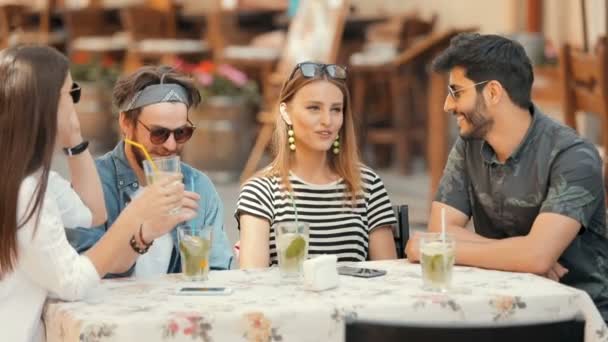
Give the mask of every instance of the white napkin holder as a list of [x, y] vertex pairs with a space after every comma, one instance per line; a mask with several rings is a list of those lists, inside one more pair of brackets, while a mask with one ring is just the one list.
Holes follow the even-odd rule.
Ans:
[[307, 260], [303, 263], [304, 283], [304, 287], [309, 290], [316, 291], [322, 291], [334, 288], [338, 286], [339, 277], [337, 270], [337, 255], [321, 255], [314, 258]]

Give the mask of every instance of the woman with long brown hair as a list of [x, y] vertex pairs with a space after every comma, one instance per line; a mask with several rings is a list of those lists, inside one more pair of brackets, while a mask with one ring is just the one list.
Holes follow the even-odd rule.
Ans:
[[[41, 318], [42, 306], [48, 294], [67, 300], [79, 299], [108, 272], [124, 272], [116, 261], [126, 259], [135, 260], [139, 253], [145, 252], [147, 247], [140, 238], [144, 221], [165, 218], [170, 210], [183, 200], [184, 188], [177, 177], [149, 186], [127, 208], [98, 243], [84, 255], [80, 255], [68, 244], [55, 197], [47, 192], [51, 161], [55, 147], [69, 140], [66, 136], [72, 133], [70, 123], [74, 118], [74, 89], [67, 58], [52, 48], [41, 46], [19, 46], [0, 51], [0, 73], [2, 80], [0, 87], [0, 155], [4, 159], [0, 165], [0, 255], [0, 322], [4, 322], [1, 334], [5, 341], [35, 341], [44, 340]], [[190, 219], [196, 214], [188, 209], [171, 218], [176, 224]], [[167, 232], [146, 232], [146, 236], [160, 236]], [[77, 153], [82, 147], [70, 150]]]
[[360, 163], [346, 80], [347, 76], [346, 69], [337, 65], [306, 62], [298, 64], [284, 84], [280, 96], [279, 115], [277, 119], [273, 146], [276, 156], [272, 163], [258, 175], [245, 183], [241, 190], [235, 215], [240, 228], [240, 264], [241, 268], [266, 267], [277, 262], [275, 230], [278, 223], [297, 221], [309, 223], [309, 255], [324, 254], [336, 254], [339, 261], [358, 261], [396, 258], [396, 252], [391, 228], [396, 222], [389, 197], [382, 182], [374, 171]]

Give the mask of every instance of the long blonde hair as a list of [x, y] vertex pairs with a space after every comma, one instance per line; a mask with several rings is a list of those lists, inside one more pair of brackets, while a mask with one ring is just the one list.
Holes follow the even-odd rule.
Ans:
[[[362, 187], [361, 183], [360, 160], [355, 131], [355, 126], [351, 109], [350, 95], [345, 80], [331, 78], [324, 72], [317, 76], [309, 78], [304, 76], [298, 68], [291, 79], [286, 80], [281, 90], [279, 100], [275, 108], [278, 112], [278, 103], [289, 103], [300, 89], [312, 82], [321, 81], [329, 82], [337, 86], [343, 93], [343, 123], [339, 132], [340, 151], [337, 155], [333, 153], [331, 148], [327, 151], [330, 168], [342, 178], [345, 183], [353, 205]], [[288, 144], [287, 125], [280, 115], [277, 115], [276, 124], [272, 144], [272, 149], [275, 157], [271, 164], [260, 172], [260, 176], [278, 176], [287, 190], [291, 192], [292, 188], [289, 179], [289, 173], [297, 152], [290, 151]]]

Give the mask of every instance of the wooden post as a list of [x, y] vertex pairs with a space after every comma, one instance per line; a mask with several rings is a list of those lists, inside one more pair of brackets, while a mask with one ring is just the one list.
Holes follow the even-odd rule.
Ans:
[[219, 63], [223, 58], [223, 51], [226, 44], [223, 31], [222, 33], [222, 23], [223, 15], [230, 15], [222, 13], [222, 10], [220, 6], [216, 6], [211, 9], [205, 14], [206, 22], [205, 39], [210, 44], [213, 56], [214, 62]]
[[[404, 76], [399, 73], [403, 71], [396, 67], [388, 72], [393, 75], [386, 75], [390, 78], [391, 102], [392, 107], [391, 110], [395, 135], [395, 163], [399, 169], [405, 173], [409, 173], [410, 159], [410, 139], [407, 135], [411, 133], [409, 119], [413, 114], [404, 107], [406, 101], [403, 101], [404, 93], [409, 92], [409, 84], [404, 83]], [[407, 73], [414, 73], [410, 70], [406, 70]]]
[[582, 29], [583, 39], [583, 49], [584, 53], [589, 51], [588, 45], [589, 47], [588, 40], [588, 35], [586, 10], [586, 6], [585, 5], [586, 1], [584, 0], [580, 0], [581, 9], [582, 21], [582, 25], [583, 31]]
[[577, 130], [575, 100], [573, 93], [569, 88], [572, 81], [572, 71], [570, 68], [571, 63], [570, 56], [571, 46], [565, 43], [560, 52], [559, 60], [560, 62], [560, 77], [562, 81], [560, 90], [561, 94], [562, 107], [564, 112], [564, 120], [565, 124], [571, 127], [575, 130]]
[[177, 27], [176, 12], [175, 7], [172, 0], [146, 0], [145, 4], [149, 7], [154, 9], [165, 13], [167, 17], [168, 24], [167, 25], [168, 29], [167, 36], [171, 38], [176, 38], [177, 34]]
[[542, 0], [528, 0], [527, 5], [527, 24], [526, 31], [532, 33], [538, 33], [542, 32], [542, 23], [543, 4]]
[[448, 130], [447, 119], [443, 109], [446, 93], [447, 79], [446, 75], [433, 72], [429, 75], [428, 117], [427, 138], [428, 136], [427, 149], [427, 160], [429, 161], [430, 187], [431, 201], [434, 197], [444, 169], [448, 154]]
[[364, 100], [366, 83], [365, 85], [365, 75], [363, 74], [365, 71], [353, 68], [349, 76], [351, 77], [352, 83], [351, 111], [355, 122], [359, 142], [360, 150], [363, 151], [366, 147], [365, 142], [367, 123], [365, 113], [365, 105]]

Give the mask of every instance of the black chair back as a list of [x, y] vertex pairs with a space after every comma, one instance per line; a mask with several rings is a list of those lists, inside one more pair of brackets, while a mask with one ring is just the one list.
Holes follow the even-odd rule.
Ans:
[[480, 341], [503, 342], [549, 341], [554, 342], [584, 342], [584, 320], [580, 319], [572, 320], [534, 324], [502, 326], [461, 326], [453, 325], [445, 326], [384, 323], [368, 321], [352, 320], [346, 322], [346, 342], [373, 342], [377, 341], [390, 342], [465, 342]]
[[394, 205], [393, 209], [395, 213], [397, 221], [397, 225], [394, 231], [394, 236], [397, 254], [398, 258], [405, 258], [405, 245], [409, 239], [409, 210], [408, 205]]

